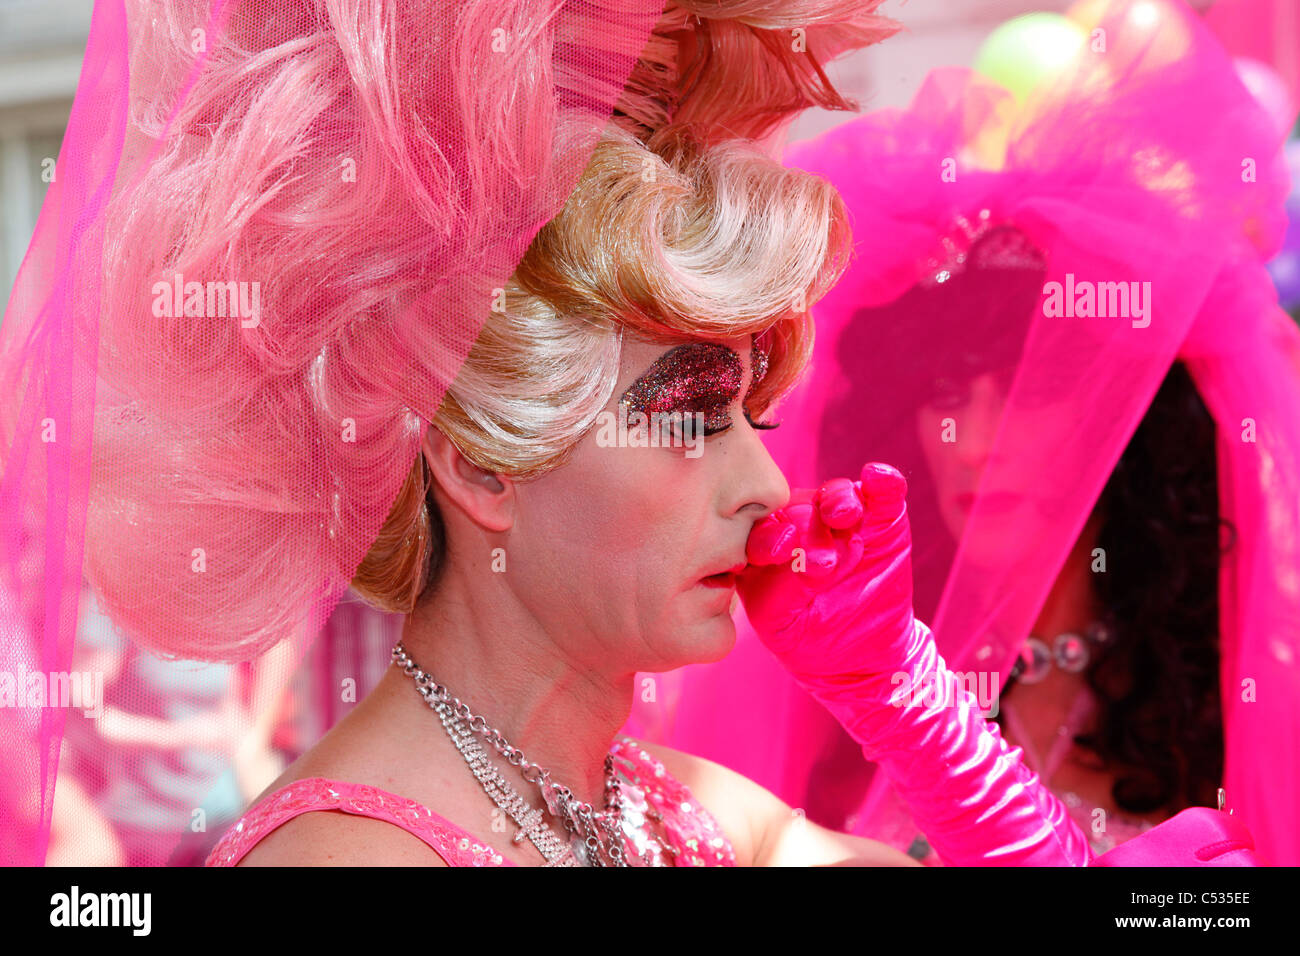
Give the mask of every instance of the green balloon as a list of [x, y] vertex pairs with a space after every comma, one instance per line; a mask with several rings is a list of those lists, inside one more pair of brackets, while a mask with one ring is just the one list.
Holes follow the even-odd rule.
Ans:
[[1011, 91], [1022, 102], [1039, 82], [1056, 74], [1066, 66], [1087, 39], [1088, 33], [1081, 25], [1061, 15], [1050, 13], [1031, 13], [1011, 19], [996, 28], [981, 47], [975, 60], [974, 69]]

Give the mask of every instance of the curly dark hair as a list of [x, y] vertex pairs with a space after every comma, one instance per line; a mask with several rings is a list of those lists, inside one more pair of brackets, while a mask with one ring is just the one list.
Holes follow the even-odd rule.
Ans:
[[1107, 573], [1093, 576], [1097, 597], [1106, 609], [1116, 638], [1095, 657], [1085, 675], [1100, 704], [1095, 732], [1075, 738], [1077, 744], [1092, 749], [1117, 776], [1111, 792], [1117, 807], [1136, 813], [1214, 804], [1223, 769], [1223, 738], [1219, 684], [1219, 561], [1235, 537], [1235, 529], [1219, 515], [1214, 422], [1183, 363], [1174, 363], [1111, 475], [1096, 506], [1101, 518], [1098, 546], [1105, 550]]

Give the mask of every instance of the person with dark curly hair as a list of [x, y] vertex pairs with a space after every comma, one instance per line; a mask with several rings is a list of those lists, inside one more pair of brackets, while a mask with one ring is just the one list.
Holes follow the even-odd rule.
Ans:
[[[1029, 764], [1059, 794], [1101, 853], [1189, 806], [1214, 805], [1223, 770], [1223, 738], [1219, 685], [1219, 558], [1232, 528], [1218, 512], [1214, 422], [1183, 363], [1176, 361], [1165, 377], [1071, 549], [1004, 684], [993, 716], [1007, 739], [1023, 749]], [[961, 369], [934, 367], [933, 394], [917, 408], [918, 435], [938, 505], [955, 550], [974, 504], [979, 478], [993, 451], [997, 424], [1007, 399], [1007, 377], [971, 365], [979, 346], [970, 341]], [[964, 296], [966, 307], [995, 284], [956, 280], [948, 294]], [[945, 417], [969, 425], [956, 443], [944, 444], [938, 422]], [[1020, 278], [1004, 270], [998, 283], [1004, 296]], [[980, 504], [996, 509], [1000, 500], [989, 494]], [[977, 321], [967, 331], [986, 332]]]
[[[1215, 452], [1216, 427], [1183, 362], [1174, 363], [1106, 485], [1087, 528], [1096, 532], [1095, 544], [1109, 556], [1109, 573], [1074, 572], [1077, 544], [1044, 609], [1044, 616], [1056, 611], [1059, 592], [1067, 591], [1072, 577], [1086, 575], [1113, 639], [1070, 682], [1084, 681], [1077, 693], [1090, 692], [1099, 704], [1091, 730], [1073, 741], [1100, 762], [1113, 804], [1120, 813], [1160, 818], [1185, 806], [1214, 804], [1223, 769], [1222, 711], [1218, 681], [1220, 660], [1218, 582], [1221, 552], [1230, 548], [1234, 529], [1219, 515]], [[1030, 708], [1035, 691], [1022, 667], [1003, 691], [1002, 719]], [[1055, 768], [1043, 766], [1045, 777]]]

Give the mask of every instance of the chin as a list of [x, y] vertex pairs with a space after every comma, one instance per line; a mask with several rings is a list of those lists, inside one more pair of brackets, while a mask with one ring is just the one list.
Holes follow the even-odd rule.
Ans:
[[714, 663], [723, 659], [733, 650], [737, 640], [737, 629], [732, 610], [739, 605], [739, 599], [733, 588], [729, 600], [721, 591], [709, 592], [702, 588], [673, 608], [675, 613], [658, 621], [653, 632], [644, 634], [641, 643], [654, 658], [637, 662], [637, 672], [663, 673], [694, 664]]
[[672, 669], [693, 664], [713, 663], [725, 658], [735, 646], [737, 635], [735, 623], [730, 613], [722, 613], [703, 620], [697, 620], [682, 629], [674, 643]]

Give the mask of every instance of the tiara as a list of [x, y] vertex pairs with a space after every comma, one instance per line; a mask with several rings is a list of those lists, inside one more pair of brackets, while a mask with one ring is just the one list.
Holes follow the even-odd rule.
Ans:
[[1009, 270], [1046, 270], [1046, 258], [1023, 231], [1010, 223], [993, 223], [990, 209], [981, 209], [973, 221], [962, 215], [955, 216], [953, 228], [940, 239], [944, 252], [928, 258], [919, 286], [932, 288], [946, 283], [969, 268]]

